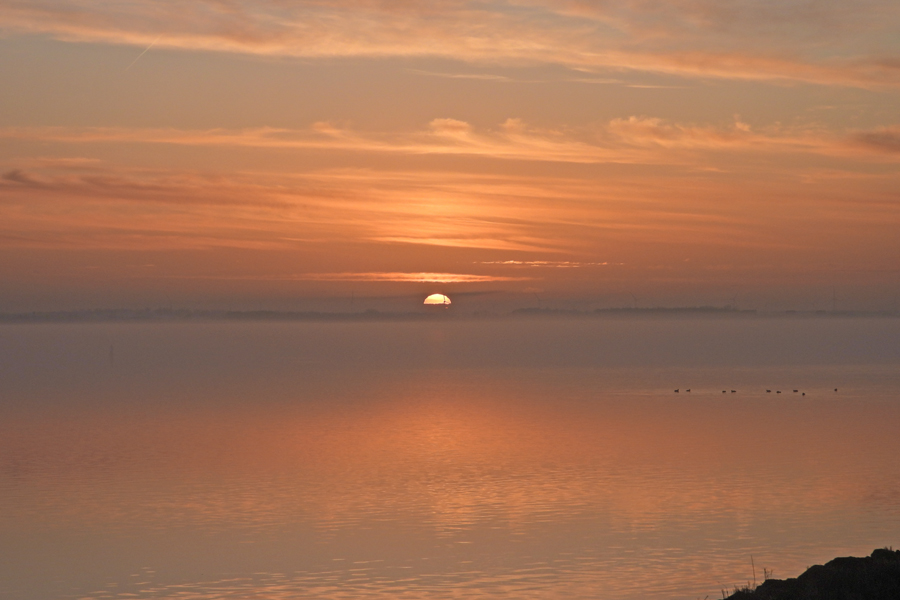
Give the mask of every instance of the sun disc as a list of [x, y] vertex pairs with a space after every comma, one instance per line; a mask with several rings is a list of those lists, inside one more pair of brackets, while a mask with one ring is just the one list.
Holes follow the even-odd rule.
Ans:
[[446, 296], [442, 294], [430, 294], [424, 301], [424, 305], [436, 305], [447, 306], [451, 304], [450, 299]]

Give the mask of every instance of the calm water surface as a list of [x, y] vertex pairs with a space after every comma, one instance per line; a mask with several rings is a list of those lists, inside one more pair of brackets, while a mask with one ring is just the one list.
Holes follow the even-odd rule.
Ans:
[[0, 326], [0, 597], [12, 599], [505, 598], [687, 599], [721, 597], [721, 589], [762, 579], [763, 567], [780, 577], [795, 576], [811, 564], [900, 542], [900, 323], [896, 320], [831, 319], [633, 320], [590, 321]]

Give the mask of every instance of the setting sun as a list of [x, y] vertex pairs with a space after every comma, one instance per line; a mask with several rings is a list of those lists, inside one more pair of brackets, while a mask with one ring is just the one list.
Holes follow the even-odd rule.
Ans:
[[446, 296], [442, 294], [430, 294], [424, 301], [424, 305], [435, 306], [435, 305], [442, 306], [449, 306], [451, 303], [450, 299]]

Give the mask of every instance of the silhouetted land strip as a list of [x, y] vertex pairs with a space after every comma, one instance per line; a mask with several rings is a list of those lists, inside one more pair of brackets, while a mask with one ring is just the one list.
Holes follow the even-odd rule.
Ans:
[[878, 549], [873, 552], [871, 556], [862, 558], [848, 557], [836, 558], [823, 565], [814, 565], [798, 577], [784, 580], [768, 579], [753, 590], [740, 590], [729, 596], [729, 600], [900, 600], [900, 550]]
[[86, 323], [109, 322], [150, 322], [219, 321], [361, 321], [384, 320], [423, 320], [441, 318], [445, 314], [379, 312], [374, 310], [351, 313], [303, 311], [270, 311], [266, 310], [244, 311], [174, 309], [99, 309], [89, 310], [0, 314], [0, 322], [11, 323]]
[[612, 318], [624, 316], [653, 317], [693, 317], [716, 316], [743, 318], [814, 317], [900, 317], [900, 312], [840, 311], [835, 312], [813, 311], [806, 312], [794, 311], [761, 313], [755, 310], [741, 310], [730, 307], [701, 307], [611, 308], [589, 311], [543, 308], [520, 308], [507, 313], [467, 312], [439, 309], [430, 309], [406, 312], [390, 312], [371, 309], [359, 312], [338, 312], [251, 310], [247, 311], [180, 309], [106, 309], [12, 313], [0, 313], [0, 323], [67, 323], [223, 321], [227, 322], [254, 321], [313, 321], [336, 322], [373, 321], [420, 321], [458, 319], [548, 318], [579, 319]]
[[693, 315], [726, 314], [734, 316], [748, 316], [757, 314], [757, 310], [742, 310], [731, 307], [697, 306], [695, 307], [658, 307], [636, 308], [629, 307], [617, 308], [602, 308], [589, 312], [570, 310], [562, 310], [542, 308], [526, 308], [514, 310], [512, 315], [549, 316], [557, 315], [562, 316], [570, 314], [574, 316], [637, 315]]

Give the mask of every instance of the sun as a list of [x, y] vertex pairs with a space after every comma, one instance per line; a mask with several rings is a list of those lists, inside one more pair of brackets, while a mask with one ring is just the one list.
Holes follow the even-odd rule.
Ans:
[[440, 306], [447, 307], [451, 304], [451, 300], [445, 295], [441, 294], [430, 294], [424, 301], [424, 305], [429, 306]]

